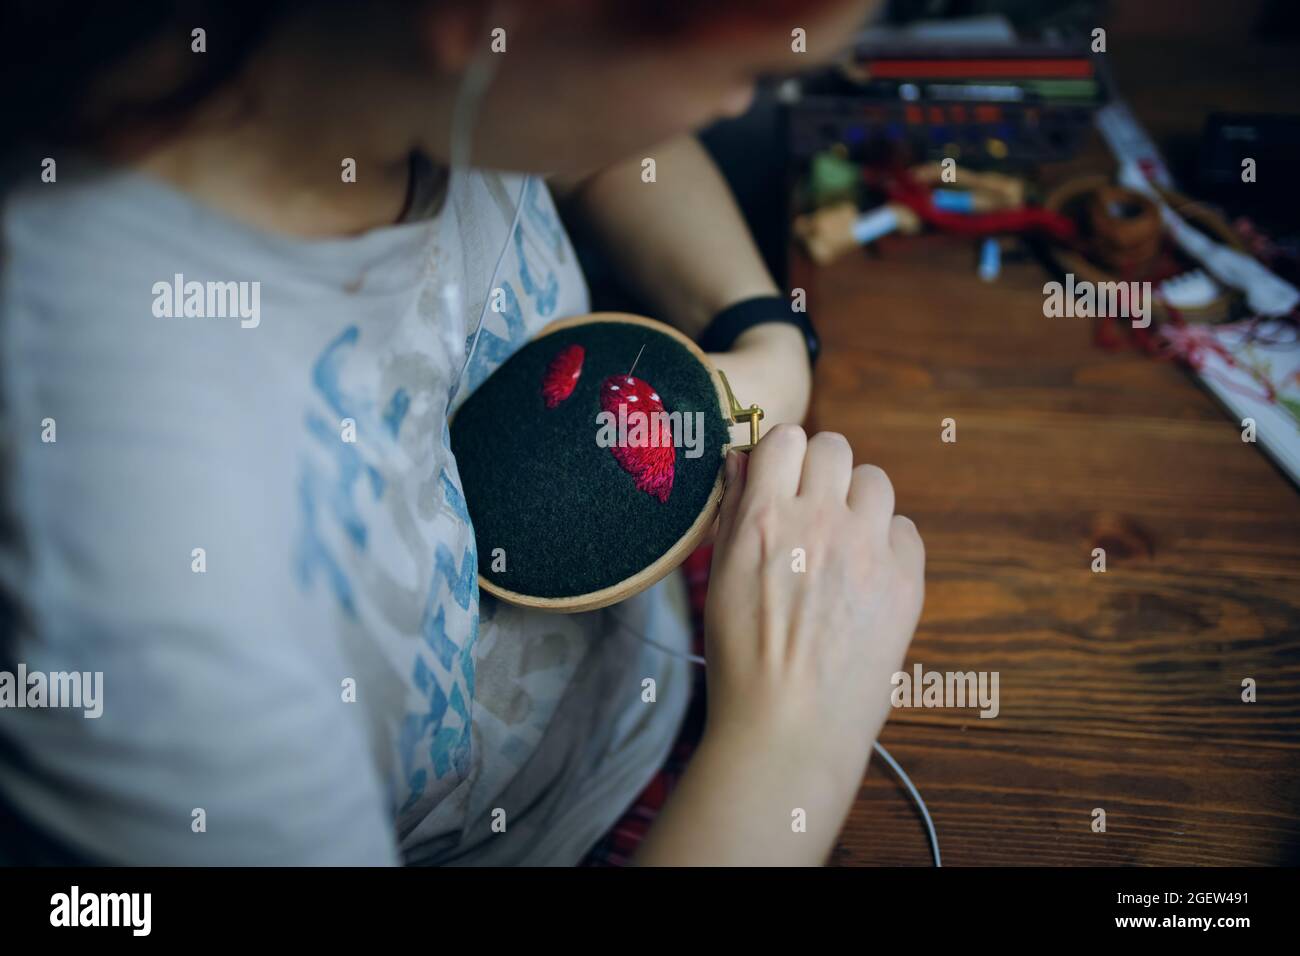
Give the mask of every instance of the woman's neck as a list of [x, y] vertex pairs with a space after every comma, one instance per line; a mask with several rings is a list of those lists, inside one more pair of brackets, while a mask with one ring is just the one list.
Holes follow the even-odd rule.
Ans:
[[[270, 232], [310, 238], [353, 235], [398, 221], [407, 202], [410, 177], [410, 155], [416, 144], [410, 117], [402, 117], [398, 104], [385, 102], [379, 91], [395, 89], [391, 65], [378, 64], [372, 77], [354, 68], [344, 72], [328, 57], [278, 54], [274, 48], [247, 68], [239, 80], [202, 107], [181, 131], [128, 164], [160, 178], [231, 217]], [[446, 109], [438, 90], [429, 90], [424, 115], [443, 113]]]

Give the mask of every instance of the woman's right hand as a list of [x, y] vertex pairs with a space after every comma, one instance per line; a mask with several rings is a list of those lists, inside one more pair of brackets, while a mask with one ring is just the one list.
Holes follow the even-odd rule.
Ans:
[[727, 482], [718, 528], [705, 615], [708, 692], [708, 726], [687, 773], [638, 857], [642, 863], [820, 863], [830, 850], [860, 784], [873, 744], [890, 710], [891, 678], [901, 667], [920, 614], [924, 587], [924, 548], [913, 522], [894, 513], [894, 491], [883, 470], [868, 464], [853, 468], [852, 451], [844, 436], [822, 432], [809, 440], [798, 426], [780, 425], [767, 434], [748, 458], [732, 452], [727, 461]]
[[785, 425], [768, 432], [749, 458], [733, 454], [728, 461], [728, 481], [719, 522], [706, 611], [709, 731], [734, 740], [759, 733], [768, 745], [793, 754], [857, 789], [873, 743], [888, 715], [892, 675], [900, 669], [920, 614], [924, 588], [924, 547], [913, 522], [894, 513], [894, 490], [884, 471], [872, 465], [853, 466], [853, 452], [844, 436], [826, 431], [807, 439], [801, 427]]

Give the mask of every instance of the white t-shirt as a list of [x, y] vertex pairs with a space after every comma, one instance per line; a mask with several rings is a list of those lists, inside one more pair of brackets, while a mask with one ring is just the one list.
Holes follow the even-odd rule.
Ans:
[[[574, 863], [617, 818], [664, 760], [688, 702], [690, 665], [636, 640], [636, 633], [685, 651], [689, 626], [680, 576], [613, 610], [573, 616], [538, 615], [479, 596], [475, 545], [447, 432], [448, 411], [548, 321], [588, 310], [586, 287], [548, 192], [538, 179], [478, 172], [452, 178], [438, 214], [349, 238], [305, 242], [248, 229], [147, 176], [122, 172], [32, 188], [10, 198], [5, 212], [0, 364], [5, 439], [0, 507], [0, 670], [103, 672], [103, 715], [94, 720], [73, 709], [0, 708], [0, 801], [38, 832], [94, 860], [145, 864]], [[483, 308], [493, 288], [501, 288], [505, 309]], [[655, 679], [655, 702], [643, 701], [643, 679]], [[481, 314], [484, 320], [469, 366], [464, 363]]]

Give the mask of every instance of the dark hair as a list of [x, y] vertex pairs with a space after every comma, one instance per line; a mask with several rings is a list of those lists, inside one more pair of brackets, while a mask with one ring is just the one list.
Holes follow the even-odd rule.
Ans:
[[[102, 144], [109, 136], [120, 139], [163, 136], [185, 120], [198, 104], [232, 79], [281, 17], [293, 12], [345, 5], [341, 0], [133, 0], [109, 4], [54, 0], [9, 0], [0, 25], [0, 143], [6, 160], [17, 150], [49, 145], [90, 146]], [[744, 29], [812, 13], [832, 0], [528, 0], [553, 9], [557, 15], [580, 13], [599, 16], [616, 29], [647, 38], [692, 34], [722, 39]], [[133, 67], [151, 79], [139, 92], [110, 99], [103, 88], [108, 77], [129, 81]], [[391, 14], [417, 5], [411, 0], [383, 0], [369, 5], [345, 4], [360, 16]], [[189, 57], [192, 30], [201, 27], [206, 33], [206, 53]], [[430, 3], [474, 3], [470, 0], [425, 0]]]
[[[0, 103], [7, 148], [39, 145], [90, 145], [125, 126], [143, 128], [168, 125], [180, 118], [235, 74], [261, 41], [266, 30], [290, 5], [282, 0], [144, 0], [107, 4], [44, 0], [12, 0], [6, 7], [0, 32]], [[151, 69], [163, 64], [174, 75], [168, 83], [116, 102], [107, 102], [98, 87], [105, 78], [147, 58]], [[191, 31], [200, 27], [206, 32], [206, 53], [201, 56], [176, 56], [191, 49]], [[168, 60], [158, 52], [169, 46], [175, 51]]]

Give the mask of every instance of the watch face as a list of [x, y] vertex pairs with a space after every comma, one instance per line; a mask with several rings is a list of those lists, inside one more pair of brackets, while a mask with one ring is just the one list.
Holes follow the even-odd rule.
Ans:
[[556, 610], [582, 610], [623, 599], [674, 568], [711, 523], [721, 493], [721, 467], [729, 434], [712, 369], [694, 344], [670, 327], [634, 317], [596, 316], [561, 323], [520, 349], [468, 398], [452, 419], [451, 440], [476, 538], [481, 586], [506, 600]]

